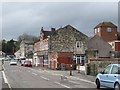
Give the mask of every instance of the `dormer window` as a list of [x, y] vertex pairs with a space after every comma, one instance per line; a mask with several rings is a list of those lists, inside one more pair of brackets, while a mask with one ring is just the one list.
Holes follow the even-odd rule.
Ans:
[[112, 30], [109, 26], [107, 29], [107, 32], [111, 32]]

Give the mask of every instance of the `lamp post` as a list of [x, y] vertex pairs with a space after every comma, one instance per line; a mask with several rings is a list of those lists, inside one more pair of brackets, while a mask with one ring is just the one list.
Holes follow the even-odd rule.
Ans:
[[72, 63], [70, 66], [70, 76], [72, 76]]
[[[49, 63], [50, 63], [51, 53], [50, 55], [51, 51], [51, 44], [50, 46], [51, 42], [51, 35], [46, 37], [48, 37], [48, 64], [49, 65], [52, 65], [50, 64]], [[50, 67], [52, 66], [49, 66]]]
[[72, 64], [70, 64], [70, 56], [68, 56], [68, 59], [70, 71], [70, 76], [72, 76]]

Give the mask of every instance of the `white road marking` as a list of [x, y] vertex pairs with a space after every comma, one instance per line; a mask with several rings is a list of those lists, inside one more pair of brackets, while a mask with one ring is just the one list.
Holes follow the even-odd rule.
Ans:
[[41, 78], [47, 80], [48, 82], [49, 79], [42, 76], [40, 76]]
[[58, 82], [53, 82], [55, 83], [62, 86], [66, 88], [71, 88], [71, 87], [64, 85]]
[[[94, 82], [83, 79], [71, 76], [71, 79], [73, 79], [73, 78], [78, 80], [83, 81], [88, 83], [95, 84]], [[69, 77], [68, 76], [68, 78], [69, 78]]]
[[[36, 71], [40, 73], [45, 72], [53, 74], [51, 75], [56, 75], [61, 76], [63, 74], [57, 74], [54, 72], [52, 72], [45, 70], [42, 71], [43, 70], [39, 69], [39, 71], [31, 68], [27, 68], [33, 71]], [[96, 84], [94, 82], [87, 80], [76, 77], [72, 76], [65, 76], [68, 78], [75, 79], [89, 83], [94, 84]], [[47, 80], [48, 80], [48, 79], [44, 77], [40, 77]], [[41, 71], [40, 71], [40, 70], [41, 70]]]
[[32, 74], [37, 76], [37, 74], [32, 72]]
[[77, 84], [81, 84], [80, 83], [73, 81], [69, 81], [69, 82]]
[[8, 83], [8, 81], [4, 72], [3, 70], [2, 72], [5, 84], [6, 83]]
[[7, 79], [4, 71], [2, 71], [4, 82], [7, 83], [9, 88], [11, 89], [11, 87]]

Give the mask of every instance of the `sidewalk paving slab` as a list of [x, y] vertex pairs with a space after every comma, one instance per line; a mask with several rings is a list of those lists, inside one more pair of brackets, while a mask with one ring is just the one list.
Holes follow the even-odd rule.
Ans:
[[2, 77], [2, 71], [0, 71], [0, 90], [2, 90], [2, 80], [3, 82]]

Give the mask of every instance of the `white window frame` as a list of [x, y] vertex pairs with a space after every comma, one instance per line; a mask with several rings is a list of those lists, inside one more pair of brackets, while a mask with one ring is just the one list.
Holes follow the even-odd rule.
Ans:
[[76, 43], [76, 48], [80, 48], [80, 42], [78, 40]]
[[107, 32], [112, 32], [112, 28], [110, 27], [108, 27], [107, 30]]
[[77, 41], [76, 44], [76, 48], [81, 48], [82, 46], [82, 41]]
[[97, 34], [97, 27], [95, 30], [95, 34]]
[[99, 33], [100, 31], [100, 27], [99, 27], [97, 32]]

